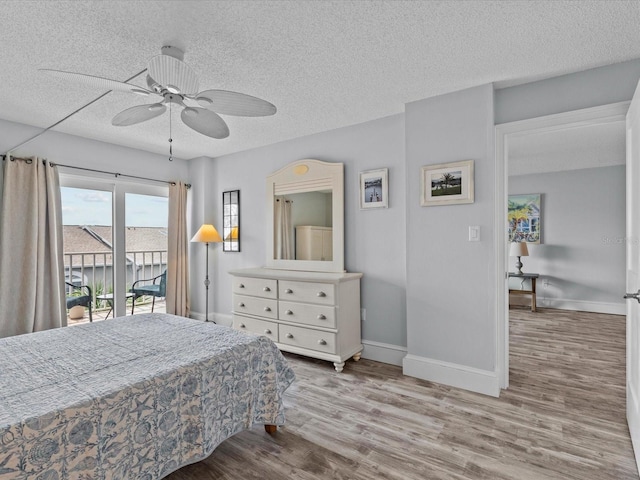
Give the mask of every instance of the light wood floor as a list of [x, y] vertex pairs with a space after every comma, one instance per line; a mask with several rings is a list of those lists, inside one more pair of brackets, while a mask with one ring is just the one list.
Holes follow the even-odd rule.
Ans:
[[452, 479], [577, 480], [638, 479], [625, 417], [625, 318], [620, 316], [580, 313], [546, 309], [533, 313], [523, 309], [511, 309], [511, 386], [497, 399], [403, 376], [399, 367], [366, 360], [347, 362], [343, 373], [337, 374], [330, 363], [286, 354], [298, 378], [286, 394], [287, 422], [272, 438], [260, 427], [239, 434], [221, 444], [208, 459], [181, 469], [166, 478], [173, 480], [389, 479], [399, 480]]

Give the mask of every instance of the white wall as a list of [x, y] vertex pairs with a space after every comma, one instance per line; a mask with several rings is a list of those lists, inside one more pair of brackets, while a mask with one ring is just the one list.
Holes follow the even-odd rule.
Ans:
[[[422, 378], [492, 394], [498, 393], [495, 359], [496, 337], [495, 314], [494, 190], [493, 91], [491, 84], [412, 103], [406, 105], [407, 243], [407, 321], [408, 355], [404, 362], [404, 373]], [[420, 207], [420, 168], [425, 165], [468, 160], [475, 161], [475, 202], [471, 204], [429, 207]], [[468, 226], [480, 226], [481, 242], [468, 242]]]
[[[171, 163], [166, 156], [89, 139], [61, 133], [50, 131], [35, 140], [14, 152], [15, 156], [40, 156], [57, 163], [101, 170], [156, 179], [165, 181], [184, 180], [188, 179], [188, 162], [175, 158]], [[0, 119], [0, 152], [4, 152], [41, 131], [41, 129]], [[91, 176], [91, 173], [84, 172], [83, 175]]]
[[[207, 180], [216, 193], [214, 201], [206, 206], [219, 227], [221, 220], [221, 193], [226, 190], [239, 189], [241, 198], [240, 215], [241, 253], [218, 251], [215, 261], [215, 310], [217, 314], [231, 315], [231, 279], [227, 272], [239, 268], [264, 266], [266, 261], [266, 192], [266, 177], [291, 162], [306, 158], [345, 163], [345, 268], [351, 272], [363, 272], [361, 295], [362, 307], [366, 309], [366, 320], [362, 325], [362, 335], [365, 342], [365, 357], [373, 349], [371, 342], [400, 347], [406, 346], [405, 287], [405, 214], [404, 115], [397, 115], [365, 123], [288, 141], [261, 148], [212, 159], [213, 172]], [[359, 210], [359, 171], [389, 167], [389, 209]], [[199, 304], [198, 291], [194, 290], [194, 308]]]
[[[529, 257], [522, 257], [523, 271], [539, 273], [540, 277], [537, 284], [537, 298], [539, 306], [608, 313], [624, 314], [626, 306], [622, 297], [625, 287], [625, 166], [615, 166], [558, 172], [515, 176], [509, 178], [509, 194], [542, 193], [542, 229], [543, 243], [539, 245], [529, 245]], [[515, 258], [510, 258], [510, 270], [514, 272]], [[518, 289], [517, 280], [512, 279], [513, 286]]]

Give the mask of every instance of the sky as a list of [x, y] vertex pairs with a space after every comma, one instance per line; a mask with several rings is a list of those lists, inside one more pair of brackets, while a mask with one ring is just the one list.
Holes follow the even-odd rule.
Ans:
[[[63, 225], [97, 225], [112, 226], [112, 192], [66, 187], [61, 187]], [[162, 197], [134, 194], [127, 193], [125, 200], [125, 212], [126, 216], [125, 225], [129, 227], [167, 227], [168, 221], [168, 198]]]

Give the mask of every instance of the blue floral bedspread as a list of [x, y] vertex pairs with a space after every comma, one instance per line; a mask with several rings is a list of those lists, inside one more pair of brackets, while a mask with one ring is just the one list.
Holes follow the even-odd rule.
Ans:
[[56, 480], [61, 479], [95, 480], [104, 479], [160, 479], [182, 466], [206, 458], [220, 443], [234, 434], [258, 424], [284, 424], [283, 394], [294, 379], [294, 374], [273, 342], [265, 337], [249, 335], [223, 326], [165, 314], [142, 314], [89, 324], [0, 339], [0, 479]]

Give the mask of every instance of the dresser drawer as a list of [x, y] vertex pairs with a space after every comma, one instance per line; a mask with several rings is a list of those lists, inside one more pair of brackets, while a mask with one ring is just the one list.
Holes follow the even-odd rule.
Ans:
[[335, 306], [316, 305], [303, 303], [280, 301], [279, 306], [279, 314], [278, 318], [281, 320], [299, 323], [307, 325], [312, 325], [330, 328], [336, 328]]
[[290, 345], [328, 353], [336, 353], [336, 334], [315, 330], [281, 324], [279, 326], [279, 343]]
[[278, 300], [243, 295], [233, 294], [233, 313], [253, 315], [275, 319], [277, 319], [278, 311]]
[[278, 290], [277, 287], [277, 280], [256, 278], [240, 277], [233, 277], [233, 286], [232, 290], [234, 294], [238, 294], [245, 295], [276, 299]]
[[278, 285], [280, 300], [301, 302], [314, 303], [326, 305], [335, 305], [335, 286], [332, 284], [307, 282], [285, 281], [280, 281]]
[[278, 342], [278, 323], [235, 315], [233, 317], [233, 328], [239, 330], [266, 336], [275, 342]]

